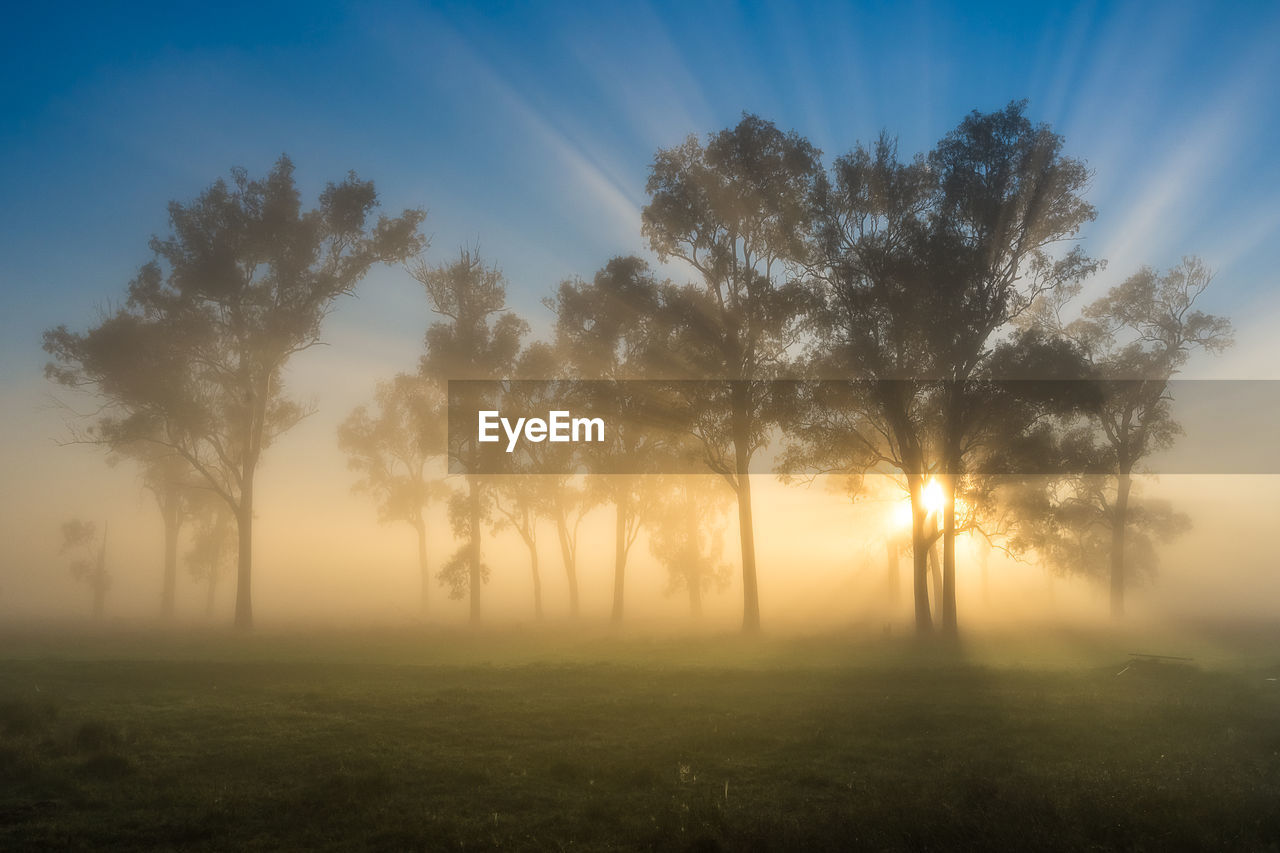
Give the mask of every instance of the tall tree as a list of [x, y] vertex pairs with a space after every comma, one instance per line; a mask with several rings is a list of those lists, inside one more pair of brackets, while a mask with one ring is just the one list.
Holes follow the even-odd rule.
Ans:
[[[499, 269], [485, 264], [477, 252], [462, 250], [455, 262], [432, 267], [420, 261], [410, 267], [412, 274], [424, 287], [432, 310], [443, 318], [429, 327], [426, 333], [426, 350], [421, 363], [423, 373], [440, 381], [498, 379], [512, 377], [528, 325], [505, 306], [505, 279]], [[448, 451], [450, 466], [466, 474], [466, 495], [456, 496], [450, 508], [450, 521], [466, 542], [446, 564], [442, 574], [455, 597], [468, 596], [471, 624], [480, 624], [482, 587], [487, 571], [482, 562], [481, 546], [482, 526], [490, 509], [489, 483], [485, 475], [485, 454], [502, 453], [496, 444], [480, 445], [471, 429], [450, 433]], [[475, 386], [463, 384], [462, 399], [449, 401], [463, 411], [474, 412], [486, 407], [475, 396]]]
[[281, 157], [264, 179], [251, 179], [244, 169], [233, 169], [231, 181], [218, 180], [190, 204], [174, 202], [169, 206], [170, 237], [150, 241], [155, 257], [130, 284], [127, 305], [88, 332], [78, 335], [61, 326], [46, 333], [44, 346], [56, 359], [47, 372], [59, 382], [95, 389], [110, 409], [99, 423], [100, 435], [112, 443], [145, 439], [178, 452], [235, 513], [239, 538], [235, 624], [246, 629], [252, 625], [252, 534], [256, 474], [265, 448], [307, 414], [304, 407], [284, 396], [283, 370], [292, 356], [320, 343], [321, 324], [339, 297], [349, 293], [374, 264], [398, 262], [422, 249], [421, 210], [370, 221], [378, 203], [373, 184], [350, 174], [343, 182], [327, 184], [316, 208], [304, 211], [289, 158]]
[[1142, 532], [1168, 536], [1184, 526], [1166, 511], [1149, 507], [1136, 514], [1130, 504], [1134, 469], [1150, 454], [1171, 445], [1182, 432], [1172, 414], [1170, 382], [1195, 351], [1222, 352], [1234, 342], [1230, 320], [1198, 310], [1195, 305], [1214, 277], [1202, 260], [1190, 256], [1163, 274], [1146, 266], [1085, 308], [1080, 318], [1064, 325], [1060, 318], [1065, 300], [1041, 299], [1036, 323], [1058, 331], [1081, 346], [1102, 386], [1101, 405], [1094, 410], [1089, 440], [1093, 471], [1108, 470], [1114, 479], [1114, 491], [1109, 493], [1096, 478], [1078, 478], [1072, 502], [1085, 502], [1093, 512], [1100, 512], [1109, 531], [1110, 593], [1112, 616], [1123, 616], [1130, 529], [1136, 524]]
[[1089, 178], [1083, 163], [1061, 155], [1062, 138], [1025, 118], [1025, 103], [1014, 103], [992, 114], [972, 113], [929, 154], [903, 164], [893, 141], [883, 135], [871, 151], [861, 147], [836, 161], [832, 182], [819, 195], [820, 216], [815, 241], [815, 277], [824, 287], [825, 303], [819, 317], [821, 347], [849, 374], [866, 381], [862, 413], [869, 426], [861, 452], [869, 464], [885, 464], [903, 471], [912, 495], [917, 624], [922, 631], [932, 628], [924, 586], [927, 568], [923, 545], [925, 509], [919, 498], [928, 479], [935, 476], [945, 492], [942, 519], [942, 627], [951, 634], [956, 630], [955, 573], [956, 501], [977, 433], [987, 424], [991, 390], [975, 381], [988, 377], [994, 341], [1040, 294], [1078, 281], [1097, 266], [1077, 248], [1055, 257], [1051, 248], [1074, 236], [1094, 211], [1080, 196]]
[[650, 202], [643, 211], [643, 230], [660, 259], [678, 258], [688, 264], [701, 279], [696, 286], [681, 292], [675, 316], [685, 321], [677, 351], [688, 355], [688, 377], [727, 381], [723, 400], [699, 394], [696, 435], [701, 439], [709, 469], [725, 478], [737, 495], [744, 599], [743, 631], [759, 631], [760, 617], [750, 479], [750, 460], [765, 442], [771, 380], [780, 374], [800, 333], [806, 290], [786, 276], [788, 265], [801, 258], [812, 208], [810, 199], [821, 178], [818, 150], [794, 132], [785, 133], [757, 116], [745, 115], [736, 127], [710, 135], [705, 143], [692, 136], [683, 145], [657, 152], [647, 184]]
[[348, 467], [360, 475], [352, 490], [370, 496], [375, 502], [380, 523], [405, 522], [415, 531], [417, 540], [417, 560], [420, 578], [420, 613], [427, 614], [431, 581], [428, 557], [428, 533], [425, 512], [430, 502], [448, 496], [448, 489], [441, 478], [427, 469], [445, 454], [446, 400], [439, 384], [420, 374], [399, 374], [392, 380], [378, 383], [373, 411], [364, 405], [356, 408], [338, 428], [338, 445], [348, 456]]
[[656, 375], [669, 357], [661, 327], [666, 316], [662, 308], [662, 289], [644, 260], [634, 257], [615, 257], [588, 282], [580, 279], [566, 280], [545, 303], [556, 315], [556, 345], [577, 378], [613, 384], [574, 383], [585, 403], [597, 411], [606, 411], [606, 420], [614, 426], [603, 443], [583, 448], [587, 463], [598, 475], [589, 479], [592, 501], [610, 502], [615, 506], [614, 575], [612, 621], [617, 622], [623, 618], [627, 560], [644, 518], [643, 501], [650, 491], [644, 488], [643, 478], [629, 472], [644, 469], [662, 447], [656, 431], [633, 427], [634, 414], [646, 396], [638, 381]]
[[[556, 467], [556, 458], [566, 456], [566, 445], [526, 441], [519, 444], [508, 461], [507, 473], [497, 479], [492, 490], [495, 532], [508, 528], [517, 533], [529, 553], [535, 619], [543, 619], [542, 581], [538, 549], [538, 522], [546, 517], [556, 521], [561, 490], [567, 487], [568, 475], [560, 473], [542, 473]], [[538, 416], [567, 405], [567, 401], [560, 397], [560, 384], [546, 381], [558, 373], [558, 357], [553, 347], [543, 342], [532, 342], [520, 355], [515, 368], [514, 381], [508, 385], [502, 401], [502, 411], [523, 416]], [[576, 576], [570, 571], [572, 608], [576, 614]]]
[[871, 149], [861, 146], [834, 161], [831, 179], [820, 184], [812, 242], [810, 274], [820, 296], [812, 315], [811, 375], [828, 380], [801, 385], [790, 430], [800, 440], [799, 457], [814, 471], [855, 475], [878, 469], [901, 472], [910, 501], [915, 622], [920, 633], [933, 630], [928, 593], [929, 511], [924, 499], [925, 487], [936, 469], [935, 390], [927, 380], [938, 375], [936, 355], [927, 345], [935, 303], [928, 285], [929, 205], [936, 192], [935, 179], [921, 156], [906, 164], [899, 159], [895, 142], [883, 134]]
[[946, 319], [934, 329], [930, 340], [941, 348], [944, 388], [941, 412], [944, 498], [943, 521], [943, 628], [953, 634], [957, 627], [955, 591], [956, 484], [965, 472], [970, 436], [985, 418], [985, 394], [971, 392], [974, 379], [982, 376], [992, 352], [993, 336], [1009, 327], [1040, 295], [1081, 281], [1099, 266], [1077, 246], [1058, 256], [1051, 254], [1056, 246], [1075, 237], [1083, 225], [1095, 217], [1095, 209], [1082, 198], [1091, 176], [1085, 164], [1062, 153], [1063, 139], [1046, 125], [1034, 125], [1027, 117], [1025, 100], [992, 113], [971, 112], [929, 155], [930, 170], [937, 176], [939, 192], [934, 213], [933, 286], [938, 290]]

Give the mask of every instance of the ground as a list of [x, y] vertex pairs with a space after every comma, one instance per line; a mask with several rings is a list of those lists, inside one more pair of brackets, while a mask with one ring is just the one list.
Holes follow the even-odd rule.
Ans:
[[1280, 849], [1280, 651], [1268, 641], [1235, 655], [1205, 646], [1192, 662], [1131, 662], [1133, 637], [1090, 636], [1075, 649], [1005, 636], [948, 649], [873, 634], [802, 639], [713, 637], [649, 639], [582, 633], [475, 635], [428, 632], [194, 636], [142, 630], [73, 636], [13, 634], [0, 643], [0, 849], [149, 848], [210, 850], [297, 849], [1077, 850]]

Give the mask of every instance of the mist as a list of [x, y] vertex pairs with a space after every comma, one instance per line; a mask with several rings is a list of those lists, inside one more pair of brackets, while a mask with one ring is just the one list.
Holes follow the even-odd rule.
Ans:
[[613, 6], [398, 5], [110, 10], [31, 7], [6, 28], [0, 307], [0, 847], [18, 849], [990, 850], [1275, 849], [1280, 845], [1280, 579], [1272, 536], [1280, 479], [1275, 147], [1279, 20], [1275, 10], [1107, 3], [1063, 9], [835, 4], [722, 7], [658, 2]]

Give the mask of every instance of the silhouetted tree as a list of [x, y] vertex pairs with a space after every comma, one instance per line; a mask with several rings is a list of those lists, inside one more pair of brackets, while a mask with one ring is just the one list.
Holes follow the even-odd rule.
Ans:
[[405, 522], [414, 529], [417, 539], [417, 559], [420, 576], [420, 612], [426, 615], [431, 581], [427, 554], [428, 534], [425, 512], [430, 502], [448, 497], [449, 490], [441, 479], [427, 468], [445, 454], [446, 400], [439, 384], [419, 374], [399, 374], [392, 380], [378, 383], [373, 412], [364, 406], [356, 408], [338, 428], [338, 445], [347, 455], [349, 468], [360, 475], [352, 490], [371, 497], [375, 502], [380, 522]]
[[[505, 307], [505, 281], [499, 269], [485, 265], [477, 253], [464, 249], [453, 263], [431, 267], [420, 261], [411, 267], [412, 274], [424, 286], [432, 310], [445, 319], [430, 326], [426, 334], [426, 352], [422, 359], [422, 372], [445, 381], [507, 378], [513, 375], [527, 324]], [[471, 623], [478, 626], [481, 616], [481, 589], [488, 572], [481, 559], [482, 525], [491, 509], [483, 463], [485, 453], [504, 452], [495, 444], [481, 445], [469, 429], [450, 436], [449, 462], [466, 473], [467, 492], [451, 500], [450, 517], [453, 528], [466, 542], [445, 565], [440, 577], [450, 586], [452, 597], [469, 597]], [[484, 408], [476, 398], [457, 401], [465, 412]], [[466, 385], [463, 395], [477, 393]]]
[[[1010, 492], [1007, 497], [1017, 521], [1007, 538], [1009, 551], [1018, 555], [1036, 555], [1047, 570], [1058, 574], [1077, 575], [1096, 581], [1108, 582], [1112, 574], [1115, 525], [1116, 476], [1087, 473], [1073, 473], [1040, 478]], [[1188, 515], [1174, 511], [1169, 502], [1149, 499], [1138, 502], [1131, 500], [1127, 506], [1123, 549], [1126, 586], [1134, 579], [1152, 576], [1158, 567], [1157, 545], [1171, 540], [1191, 529]]]
[[105, 596], [111, 585], [111, 577], [106, 570], [105, 558], [106, 540], [106, 526], [100, 537], [94, 523], [78, 519], [72, 519], [63, 524], [61, 530], [62, 545], [59, 553], [70, 553], [73, 557], [70, 569], [73, 578], [88, 585], [92, 594], [92, 613], [95, 618], [101, 618], [104, 611]]
[[993, 336], [1006, 329], [1040, 294], [1080, 280], [1097, 266], [1077, 248], [1057, 258], [1049, 253], [1054, 245], [1075, 235], [1094, 210], [1080, 197], [1089, 177], [1083, 164], [1061, 154], [1062, 139], [1045, 126], [1035, 126], [1024, 116], [1025, 103], [1015, 103], [993, 114], [972, 113], [928, 155], [903, 164], [892, 141], [883, 135], [872, 151], [860, 147], [835, 162], [833, 180], [821, 191], [814, 253], [816, 279], [824, 285], [825, 305], [819, 316], [820, 349], [828, 365], [864, 380], [858, 448], [863, 464], [883, 464], [903, 471], [912, 497], [917, 626], [927, 631], [932, 625], [925, 593], [924, 508], [919, 498], [930, 476], [944, 487], [941, 624], [949, 634], [956, 630], [955, 575], [956, 497], [978, 434], [989, 426], [990, 391], [974, 381], [988, 377]]
[[[1060, 318], [1066, 298], [1040, 300], [1033, 323], [1054, 330], [1078, 344], [1088, 358], [1093, 374], [1101, 380], [1101, 405], [1092, 411], [1091, 429], [1075, 436], [1077, 456], [1086, 459], [1088, 472], [1111, 471], [1115, 492], [1104, 489], [1104, 480], [1092, 475], [1075, 477], [1064, 499], [1049, 502], [1069, 514], [1067, 527], [1079, 539], [1102, 524], [1109, 534], [1111, 609], [1114, 617], [1123, 615], [1128, 557], [1151, 552], [1144, 562], [1154, 566], [1150, 538], [1167, 538], [1186, 528], [1186, 519], [1155, 503], [1136, 511], [1129, 505], [1135, 467], [1151, 453], [1169, 447], [1182, 432], [1171, 412], [1170, 382], [1195, 350], [1222, 353], [1233, 341], [1230, 321], [1195, 309], [1195, 303], [1211, 283], [1213, 275], [1200, 259], [1189, 257], [1163, 275], [1147, 266], [1086, 307], [1079, 319], [1064, 324]], [[1095, 539], [1080, 545], [1082, 559], [1093, 564], [1086, 552], [1098, 550]], [[1135, 526], [1143, 539], [1130, 543], [1130, 533]]]
[[171, 236], [150, 241], [155, 257], [130, 284], [127, 305], [82, 335], [58, 326], [45, 334], [45, 347], [55, 358], [47, 373], [64, 384], [95, 389], [110, 410], [98, 423], [99, 436], [113, 445], [138, 440], [160, 443], [180, 454], [235, 513], [239, 537], [235, 623], [244, 628], [252, 626], [252, 528], [256, 474], [263, 450], [307, 413], [303, 407], [284, 396], [283, 369], [292, 356], [319, 343], [322, 321], [340, 295], [348, 294], [374, 263], [400, 261], [421, 249], [421, 210], [369, 222], [378, 202], [373, 185], [351, 174], [342, 183], [326, 185], [316, 209], [303, 210], [289, 159], [283, 156], [264, 179], [254, 180], [242, 169], [234, 169], [231, 182], [217, 181], [191, 204], [170, 203]]
[[820, 185], [809, 272], [821, 298], [813, 312], [810, 374], [828, 379], [799, 386], [788, 429], [800, 443], [790, 454], [812, 471], [856, 475], [873, 470], [901, 471], [912, 507], [911, 531], [915, 617], [918, 631], [931, 631], [928, 582], [925, 488], [936, 467], [935, 440], [936, 390], [926, 379], [939, 375], [935, 354], [924, 343], [932, 325], [926, 314], [932, 304], [928, 273], [929, 204], [936, 192], [936, 181], [922, 157], [906, 164], [899, 160], [895, 143], [883, 135], [871, 151], [861, 146], [834, 161], [831, 180]]
[[708, 467], [725, 479], [737, 494], [744, 596], [743, 630], [753, 633], [761, 627], [751, 500], [750, 462], [767, 437], [770, 380], [779, 375], [800, 332], [807, 291], [784, 276], [787, 265], [800, 258], [812, 208], [810, 199], [821, 176], [818, 150], [794, 132], [786, 133], [756, 116], [746, 115], [736, 127], [710, 135], [705, 144], [691, 136], [683, 145], [657, 152], [647, 184], [650, 202], [643, 211], [643, 232], [661, 259], [678, 258], [690, 265], [700, 278], [698, 285], [674, 293], [672, 316], [682, 321], [673, 351], [685, 355], [690, 378], [726, 380], [726, 391], [717, 398], [704, 387], [689, 404], [695, 407], [694, 433], [702, 442]]
[[[661, 288], [644, 261], [635, 257], [615, 257], [588, 282], [578, 279], [565, 281], [545, 304], [557, 315], [556, 344], [577, 379], [614, 382], [597, 398], [584, 401], [613, 425], [604, 442], [584, 447], [582, 455], [588, 466], [598, 473], [588, 481], [592, 500], [612, 503], [615, 508], [614, 575], [612, 621], [621, 621], [624, 609], [626, 563], [644, 518], [643, 503], [647, 491], [642, 477], [615, 471], [620, 467], [631, 471], [645, 469], [662, 446], [660, 433], [635, 424], [635, 413], [647, 397], [643, 388], [633, 382], [654, 376], [671, 356], [666, 350]], [[603, 386], [580, 383], [580, 396]]]
[[[561, 473], [542, 473], [556, 465], [551, 458], [567, 453], [565, 446], [544, 442], [522, 442], [511, 455], [506, 468], [507, 474], [496, 479], [491, 492], [493, 503], [495, 532], [509, 527], [517, 533], [529, 553], [535, 618], [540, 620], [543, 616], [542, 583], [537, 545], [538, 523], [543, 518], [555, 519], [557, 514], [556, 500], [568, 477]], [[550, 345], [535, 341], [520, 354], [515, 370], [516, 381], [510, 383], [503, 400], [503, 410], [532, 415], [563, 407], [567, 403], [557, 395], [560, 386], [541, 381], [552, 378], [558, 370], [558, 357]], [[576, 609], [576, 578], [571, 572], [571, 600]]]
[[973, 112], [929, 154], [929, 165], [939, 184], [935, 218], [935, 262], [942, 261], [932, 277], [943, 308], [930, 342], [942, 349], [945, 387], [942, 403], [943, 508], [943, 627], [953, 633], [956, 629], [955, 575], [956, 481], [965, 471], [972, 432], [983, 430], [987, 394], [973, 392], [972, 380], [984, 374], [993, 336], [1006, 328], [1042, 294], [1080, 281], [1098, 267], [1078, 246], [1057, 257], [1050, 253], [1055, 246], [1076, 236], [1083, 224], [1094, 219], [1095, 209], [1082, 198], [1091, 174], [1081, 161], [1062, 155], [1063, 139], [1046, 125], [1035, 125], [1025, 116], [1026, 102], [1015, 102], [994, 113]]

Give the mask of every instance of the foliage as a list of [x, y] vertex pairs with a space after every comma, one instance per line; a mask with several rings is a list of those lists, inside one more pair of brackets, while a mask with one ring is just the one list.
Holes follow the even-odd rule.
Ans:
[[381, 522], [403, 521], [416, 526], [421, 523], [422, 509], [432, 500], [448, 494], [443, 482], [427, 475], [427, 466], [432, 459], [443, 456], [445, 445], [446, 399], [438, 383], [418, 374], [403, 374], [377, 384], [373, 412], [366, 406], [357, 407], [338, 428], [339, 447], [347, 454], [348, 467], [359, 475], [352, 491], [373, 498]]
[[[411, 267], [412, 274], [423, 285], [433, 311], [443, 318], [427, 328], [426, 351], [420, 362], [423, 375], [450, 380], [497, 379], [512, 376], [529, 325], [505, 307], [505, 280], [500, 270], [483, 262], [478, 253], [463, 249], [455, 262], [431, 267], [420, 260]], [[452, 528], [463, 543], [439, 574], [453, 598], [469, 597], [472, 624], [480, 622], [480, 593], [489, 573], [481, 558], [482, 525], [492, 518], [491, 485], [481, 472], [494, 469], [504, 459], [496, 443], [480, 445], [469, 428], [450, 431], [447, 452], [450, 469], [467, 475], [466, 495], [454, 494], [448, 511]], [[473, 386], [463, 385], [457, 400], [449, 399], [451, 410], [470, 413], [486, 407]]]
[[290, 159], [282, 156], [264, 179], [251, 179], [244, 169], [233, 169], [230, 183], [219, 179], [190, 204], [169, 204], [170, 236], [151, 239], [153, 258], [129, 285], [127, 303], [86, 333], [74, 333], [62, 325], [45, 333], [44, 347], [54, 358], [45, 372], [58, 383], [95, 392], [105, 408], [89, 434], [111, 446], [139, 440], [160, 443], [180, 454], [237, 515], [242, 539], [236, 621], [241, 627], [251, 624], [249, 528], [252, 520], [254, 474], [263, 451], [304, 416], [308, 409], [284, 395], [283, 370], [292, 356], [319, 343], [321, 323], [338, 297], [349, 294], [373, 264], [398, 261], [421, 249], [421, 210], [370, 221], [379, 202], [373, 185], [351, 174], [342, 182], [325, 186], [316, 209], [303, 210]]

